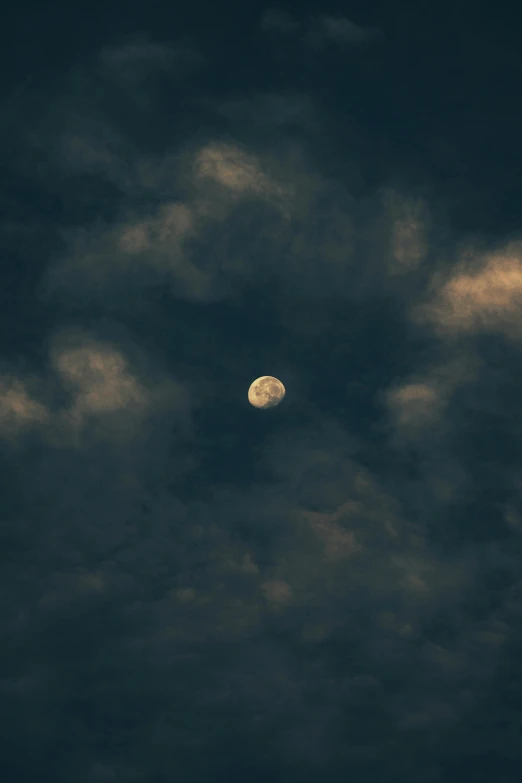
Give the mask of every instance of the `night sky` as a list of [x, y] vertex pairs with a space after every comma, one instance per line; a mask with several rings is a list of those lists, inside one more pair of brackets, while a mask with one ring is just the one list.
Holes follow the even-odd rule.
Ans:
[[[522, 776], [522, 108], [522, 19], [499, 4], [399, 2], [309, 3], [107, 2], [13, 4], [0, 35], [0, 771], [5, 783], [462, 783], [518, 783]], [[287, 388], [282, 404], [266, 411], [248, 405], [248, 387], [263, 374], [277, 376]]]

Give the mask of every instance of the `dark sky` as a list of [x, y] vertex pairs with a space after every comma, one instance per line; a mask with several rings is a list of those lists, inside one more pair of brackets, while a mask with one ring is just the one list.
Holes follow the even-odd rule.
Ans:
[[[376, 783], [516, 783], [522, 768], [522, 183], [521, 20], [496, 4], [372, 3], [114, 3], [13, 5], [0, 41], [0, 482], [0, 764], [5, 781], [69, 783]], [[288, 392], [282, 405], [264, 412], [248, 405], [247, 388], [257, 376], [280, 377]]]

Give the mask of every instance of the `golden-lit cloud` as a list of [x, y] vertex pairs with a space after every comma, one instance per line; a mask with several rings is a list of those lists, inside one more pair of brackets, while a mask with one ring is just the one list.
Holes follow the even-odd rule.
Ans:
[[432, 425], [440, 415], [443, 402], [440, 390], [426, 383], [409, 383], [391, 391], [388, 400], [388, 405], [392, 409], [396, 424], [400, 427], [410, 426], [423, 427]]
[[122, 443], [127, 443], [146, 435], [149, 417], [161, 412], [165, 415], [170, 411], [179, 415], [181, 428], [187, 431], [191, 427], [190, 401], [184, 385], [161, 373], [151, 372], [149, 379], [139, 378], [122, 351], [113, 343], [95, 338], [87, 333], [66, 331], [57, 334], [51, 345], [49, 357], [49, 377], [40, 379], [36, 385], [43, 388], [54, 385], [62, 403], [58, 405], [32, 398], [22, 378], [10, 375], [0, 379], [0, 437], [15, 444], [18, 437], [34, 428], [49, 445], [61, 448], [82, 446], [84, 436]]
[[[176, 182], [185, 182], [186, 196], [184, 200], [164, 199], [157, 208], [144, 214], [134, 210], [113, 223], [99, 223], [67, 235], [67, 252], [48, 269], [44, 282], [45, 294], [52, 297], [60, 295], [74, 303], [100, 301], [117, 308], [134, 305], [145, 297], [150, 287], [166, 284], [172, 286], [173, 295], [197, 301], [210, 301], [219, 297], [238, 276], [248, 278], [251, 271], [243, 260], [239, 265], [230, 255], [207, 258], [199, 252], [197, 244], [216, 224], [228, 222], [237, 200], [252, 195], [277, 208], [280, 220], [290, 203], [292, 191], [289, 185], [282, 186], [264, 171], [259, 159], [234, 145], [210, 144], [202, 147], [176, 167], [170, 160], [165, 163], [171, 177], [170, 189], [174, 191]], [[132, 168], [134, 174], [128, 175], [136, 187], [160, 193], [165, 184], [158, 170], [159, 163], [144, 159]], [[101, 166], [106, 164], [109, 177], [122, 169], [109, 153], [95, 157]]]
[[284, 191], [263, 172], [260, 162], [253, 154], [249, 154], [235, 145], [211, 144], [198, 151], [195, 162], [195, 170], [198, 177], [212, 179], [234, 193], [242, 193], [248, 190], [260, 195], [279, 196]]
[[15, 377], [2, 377], [0, 381], [0, 438], [11, 439], [33, 427], [45, 423], [48, 418], [48, 411], [42, 403], [32, 398], [22, 380]]
[[393, 430], [392, 440], [397, 445], [402, 442], [425, 441], [427, 436], [437, 439], [444, 435], [446, 428], [445, 418], [447, 409], [455, 392], [476, 380], [481, 364], [480, 359], [472, 354], [460, 355], [455, 358], [451, 355], [427, 368], [425, 374], [420, 373], [394, 385], [381, 395], [391, 419]]
[[[168, 203], [163, 205], [154, 216], [140, 220], [125, 222], [117, 232], [117, 242], [120, 249], [130, 256], [134, 256], [154, 249], [158, 251], [156, 255], [152, 256], [150, 261], [165, 265], [170, 262], [173, 267], [182, 262], [183, 241], [194, 233], [195, 225], [195, 216], [193, 211], [184, 204], [176, 203]], [[162, 249], [167, 257], [162, 257]]]
[[80, 347], [58, 351], [53, 357], [55, 367], [65, 383], [76, 391], [75, 410], [87, 414], [108, 413], [124, 409], [131, 411], [142, 409], [146, 401], [145, 394], [136, 380], [131, 374], [121, 353], [110, 346], [94, 343]]
[[121, 350], [115, 345], [80, 332], [66, 332], [56, 336], [50, 351], [51, 366], [59, 377], [64, 388], [69, 392], [71, 400], [69, 405], [56, 412], [49, 435], [54, 442], [79, 443], [84, 434], [114, 441], [119, 443], [130, 442], [145, 435], [149, 416], [160, 411], [177, 410], [185, 420], [185, 425], [190, 427], [190, 409], [188, 397], [182, 385], [169, 378], [153, 375], [147, 380], [138, 377]]
[[443, 280], [436, 276], [432, 284], [433, 296], [430, 301], [413, 309], [414, 320], [430, 323], [440, 334], [470, 334], [487, 331], [496, 331], [515, 338], [522, 338], [522, 246], [518, 243], [514, 243], [499, 251], [488, 253], [467, 253], [447, 279]]

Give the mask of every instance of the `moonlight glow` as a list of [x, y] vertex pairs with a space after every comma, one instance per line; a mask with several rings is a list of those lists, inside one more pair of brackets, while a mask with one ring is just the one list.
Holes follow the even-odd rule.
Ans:
[[254, 381], [251, 385], [248, 392], [248, 400], [255, 408], [269, 408], [277, 406], [281, 402], [285, 395], [285, 387], [277, 378], [270, 376], [262, 376]]

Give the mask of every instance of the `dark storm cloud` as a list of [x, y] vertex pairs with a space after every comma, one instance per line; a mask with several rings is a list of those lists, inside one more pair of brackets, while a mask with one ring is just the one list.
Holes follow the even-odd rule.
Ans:
[[[185, 46], [131, 40], [105, 46], [47, 89], [47, 112], [25, 136], [26, 158], [11, 164], [18, 175], [45, 152], [45, 164], [30, 171], [31, 188], [54, 190], [64, 207], [42, 218], [29, 208], [2, 232], [10, 252], [24, 225], [53, 233], [35, 285], [34, 308], [46, 308], [36, 350], [3, 356], [0, 377], [0, 435], [6, 499], [1, 532], [6, 560], [0, 580], [6, 643], [0, 656], [5, 762], [19, 780], [51, 772], [57, 780], [112, 781], [237, 779], [318, 780], [361, 779], [437, 782], [480, 778], [498, 765], [500, 781], [520, 762], [520, 677], [515, 664], [521, 645], [520, 398], [520, 246], [509, 238], [486, 243], [457, 232], [428, 193], [387, 175], [372, 184], [358, 149], [336, 150], [348, 167], [336, 172], [323, 156], [332, 117], [320, 111], [318, 89], [218, 89], [211, 99], [196, 77]], [[366, 29], [325, 14], [294, 23], [294, 15], [268, 12], [262, 25], [294, 35], [314, 29], [324, 42], [362, 43]], [[249, 407], [245, 396], [252, 379], [265, 370], [279, 376], [288, 390], [285, 402], [266, 417]], [[162, 98], [175, 90], [181, 113], [194, 110], [205, 127], [177, 128]], [[15, 104], [35, 120], [38, 99], [30, 94]], [[188, 99], [178, 69], [193, 75]]]

